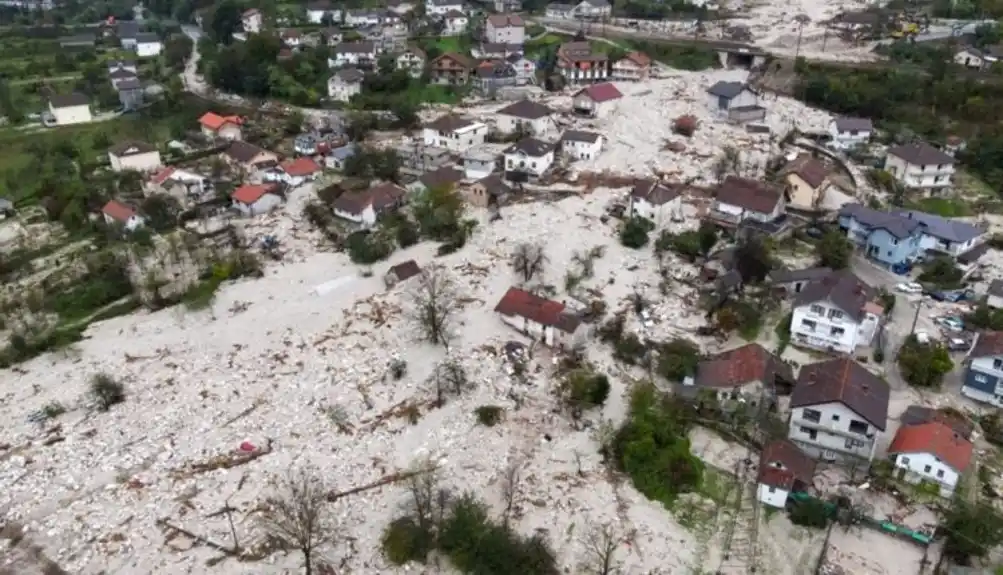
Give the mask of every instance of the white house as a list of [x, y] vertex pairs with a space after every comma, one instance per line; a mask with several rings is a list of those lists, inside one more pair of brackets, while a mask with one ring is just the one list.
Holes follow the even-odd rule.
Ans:
[[329, 67], [334, 68], [359, 65], [368, 66], [374, 64], [377, 58], [377, 51], [374, 43], [367, 41], [361, 41], [359, 42], [344, 42], [337, 45], [332, 50], [333, 54], [328, 60]]
[[112, 171], [119, 172], [130, 170], [144, 172], [149, 172], [159, 169], [162, 165], [160, 154], [156, 147], [144, 142], [123, 142], [109, 149], [108, 156]]
[[308, 157], [302, 157], [295, 159], [286, 161], [279, 165], [279, 169], [282, 175], [281, 180], [293, 188], [300, 186], [315, 179], [316, 175], [320, 173], [322, 169], [314, 160]]
[[731, 82], [719, 81], [707, 89], [708, 108], [720, 115], [727, 115], [734, 110], [754, 107], [758, 105], [758, 96], [744, 82]]
[[416, 46], [408, 46], [405, 50], [396, 56], [395, 60], [396, 68], [402, 70], [408, 70], [412, 77], [421, 77], [427, 58], [425, 52]]
[[307, 4], [306, 11], [307, 20], [312, 24], [322, 24], [325, 20], [325, 16], [328, 16], [331, 22], [337, 23], [342, 20], [342, 13], [341, 9], [333, 6], [331, 2], [327, 1], [320, 1]]
[[574, 6], [570, 4], [560, 3], [550, 3], [545, 10], [545, 17], [553, 19], [567, 19], [574, 18]]
[[221, 116], [212, 112], [207, 112], [201, 117], [199, 121], [202, 133], [207, 136], [214, 138], [220, 138], [233, 141], [242, 140], [242, 131], [241, 127], [243, 120], [238, 116]]
[[618, 102], [623, 96], [613, 83], [601, 83], [588, 86], [575, 93], [572, 98], [572, 108], [575, 113], [586, 116], [599, 118], [607, 116], [616, 106]]
[[527, 137], [512, 145], [504, 151], [504, 161], [505, 171], [525, 174], [538, 177], [547, 172], [554, 163], [556, 145], [530, 137]]
[[609, 17], [612, 11], [612, 7], [610, 3], [605, 0], [581, 0], [574, 8], [575, 17], [593, 20], [602, 19]]
[[642, 217], [649, 220], [658, 226], [666, 223], [673, 219], [677, 220], [682, 218], [682, 203], [681, 186], [669, 184], [655, 180], [648, 180], [637, 183], [632, 189], [629, 196], [628, 217]]
[[348, 192], [344, 193], [336, 199], [332, 206], [335, 215], [367, 229], [375, 225], [379, 216], [397, 209], [404, 203], [408, 193], [405, 189], [390, 183], [384, 183], [361, 192]]
[[136, 51], [137, 57], [141, 58], [156, 57], [163, 51], [163, 44], [159, 37], [153, 33], [141, 33], [136, 35]]
[[912, 483], [928, 482], [940, 486], [940, 496], [949, 497], [953, 495], [960, 476], [964, 473], [970, 464], [974, 445], [944, 421], [931, 421], [915, 425], [902, 425], [887, 450], [893, 461], [900, 478]]
[[972, 69], [983, 69], [988, 68], [1000, 60], [1002, 50], [997, 46], [992, 46], [983, 50], [970, 46], [961, 49], [956, 53], [952, 59], [954, 63]]
[[788, 438], [814, 459], [829, 461], [860, 459], [871, 461], [887, 424], [890, 389], [888, 384], [849, 357], [835, 359], [806, 365], [802, 367], [790, 398], [791, 414], [789, 420]]
[[816, 462], [791, 441], [780, 439], [772, 442], [764, 446], [759, 462], [758, 473], [757, 500], [772, 507], [784, 509], [791, 492], [809, 492], [812, 488]]
[[111, 200], [105, 204], [102, 210], [103, 217], [106, 223], [122, 225], [127, 231], [133, 231], [141, 227], [145, 224], [145, 219], [136, 212], [133, 208], [115, 200]]
[[521, 16], [514, 14], [493, 14], [487, 17], [485, 25], [485, 38], [488, 43], [493, 43], [511, 45], [522, 45], [525, 40], [525, 23]]
[[49, 102], [49, 112], [53, 117], [56, 124], [60, 126], [91, 122], [92, 118], [88, 100], [85, 95], [78, 93], [73, 93], [69, 94], [52, 96]]
[[948, 154], [924, 142], [919, 142], [905, 145], [896, 146], [889, 149], [885, 161], [885, 169], [897, 180], [906, 187], [912, 189], [919, 189], [930, 194], [936, 194], [946, 190], [951, 187], [954, 173], [956, 160]]
[[243, 12], [241, 21], [243, 31], [248, 34], [261, 32], [263, 25], [263, 16], [260, 10], [252, 8]]
[[484, 143], [489, 130], [488, 126], [481, 122], [477, 122], [461, 117], [453, 115], [445, 115], [426, 125], [423, 129], [423, 140], [425, 145], [446, 148], [455, 152], [462, 152], [470, 148]]
[[360, 28], [374, 26], [378, 26], [381, 21], [381, 17], [380, 13], [372, 10], [364, 9], [348, 9], [345, 15], [345, 25]]
[[557, 130], [554, 118], [557, 112], [542, 104], [525, 99], [504, 107], [495, 112], [498, 129], [504, 133], [511, 134], [521, 131], [525, 135], [541, 136]]
[[574, 130], [566, 130], [562, 136], [560, 144], [562, 153], [567, 157], [576, 160], [591, 160], [597, 158], [601, 152], [603, 144], [603, 136], [598, 133]]
[[350, 100], [352, 96], [360, 93], [364, 76], [362, 72], [354, 68], [343, 68], [333, 75], [328, 81], [328, 95], [332, 100], [346, 102]]
[[510, 288], [496, 306], [494, 311], [501, 316], [502, 321], [529, 337], [534, 341], [539, 341], [548, 346], [560, 349], [571, 349], [584, 344], [588, 337], [588, 324], [584, 323], [581, 317], [570, 310], [563, 303], [547, 300], [526, 291], [516, 288]]
[[277, 193], [278, 185], [271, 183], [266, 184], [244, 185], [238, 188], [231, 194], [232, 206], [245, 216], [253, 216], [269, 212], [281, 204], [283, 198]]
[[873, 125], [870, 119], [849, 117], [838, 117], [829, 122], [829, 133], [831, 138], [830, 147], [840, 150], [846, 150], [867, 144], [873, 133]]
[[784, 214], [786, 203], [785, 192], [783, 187], [751, 179], [729, 176], [718, 186], [714, 203], [708, 215], [712, 219], [733, 225], [749, 220], [764, 223], [774, 222]]
[[881, 321], [884, 311], [880, 304], [876, 303], [877, 293], [849, 271], [840, 271], [810, 282], [803, 286], [794, 299], [790, 328], [792, 344], [837, 353], [852, 354], [858, 347], [870, 345]]
[[457, 11], [449, 11], [443, 17], [443, 26], [442, 35], [447, 36], [459, 36], [466, 32], [469, 22], [469, 18], [463, 12]]
[[489, 147], [490, 145], [485, 145], [468, 149], [462, 155], [462, 162], [465, 178], [469, 180], [480, 180], [492, 174], [497, 167], [498, 162], [501, 155], [496, 149]]
[[442, 16], [452, 11], [463, 12], [464, 7], [461, 0], [426, 0], [425, 4], [426, 14], [428, 16]]
[[388, 0], [387, 5], [388, 9], [395, 14], [402, 16], [414, 10], [415, 8], [415, 3], [408, 0]]

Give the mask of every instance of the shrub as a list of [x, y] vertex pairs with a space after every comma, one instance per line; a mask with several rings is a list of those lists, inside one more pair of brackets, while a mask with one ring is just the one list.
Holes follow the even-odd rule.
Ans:
[[492, 427], [501, 421], [504, 414], [504, 410], [502, 407], [493, 405], [486, 405], [475, 408], [475, 414], [479, 423], [488, 427]]
[[432, 546], [433, 538], [431, 533], [422, 529], [411, 517], [402, 517], [391, 522], [384, 532], [381, 542], [383, 552], [388, 561], [398, 566], [403, 565], [411, 561], [424, 562]]
[[568, 400], [574, 405], [587, 409], [603, 405], [608, 397], [610, 390], [610, 384], [607, 376], [603, 374], [598, 374], [586, 369], [577, 369], [570, 374], [565, 384]]
[[121, 403], [125, 400], [125, 389], [123, 384], [117, 381], [107, 374], [101, 373], [93, 376], [90, 385], [90, 390], [93, 397], [99, 410], [106, 411], [114, 405]]
[[809, 499], [797, 502], [793, 507], [790, 513], [790, 518], [793, 524], [807, 527], [818, 528], [823, 528], [827, 526], [829, 518], [827, 509], [825, 504], [821, 501], [813, 499]]
[[898, 363], [903, 378], [910, 384], [918, 387], [935, 388], [939, 387], [942, 382], [944, 376], [955, 367], [948, 351], [944, 346], [933, 342], [924, 344], [919, 342], [915, 335], [910, 335], [899, 350]]
[[642, 363], [647, 353], [647, 348], [637, 335], [631, 333], [622, 337], [614, 343], [614, 350], [613, 354], [615, 358], [631, 365], [637, 365]]
[[697, 365], [700, 359], [700, 351], [698, 346], [689, 340], [678, 338], [662, 344], [659, 348], [657, 372], [669, 381], [680, 382], [687, 376], [695, 373]]
[[650, 221], [643, 218], [635, 217], [625, 222], [620, 231], [620, 238], [621, 244], [629, 248], [638, 249], [647, 244], [648, 240], [648, 233], [653, 227]]
[[65, 407], [58, 401], [54, 401], [47, 404], [41, 409], [42, 413], [46, 419], [53, 419], [65, 413], [66, 411]]

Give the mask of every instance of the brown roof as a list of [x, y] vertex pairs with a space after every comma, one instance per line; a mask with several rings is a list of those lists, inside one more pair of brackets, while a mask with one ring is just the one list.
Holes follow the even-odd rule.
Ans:
[[806, 305], [822, 301], [828, 301], [857, 321], [862, 319], [867, 303], [873, 301], [877, 296], [875, 290], [848, 270], [839, 270], [811, 281], [796, 295], [794, 302], [795, 307]]
[[607, 54], [593, 52], [590, 42], [584, 41], [582, 42], [570, 42], [562, 44], [558, 49], [557, 55], [558, 60], [562, 60], [567, 64], [572, 64], [576, 62], [604, 62], [608, 60]]
[[787, 174], [795, 174], [801, 177], [806, 183], [814, 188], [818, 188], [822, 185], [829, 174], [829, 169], [818, 159], [807, 153], [803, 153], [789, 163], [783, 168], [782, 173]]
[[918, 425], [901, 427], [896, 434], [888, 449], [888, 454], [931, 454], [941, 461], [948, 464], [959, 473], [963, 472], [968, 466], [971, 461], [973, 450], [973, 444], [957, 433], [950, 426], [937, 422], [930, 422]]
[[520, 16], [516, 14], [492, 14], [486, 19], [496, 28], [510, 26], [524, 26], [524, 22]]
[[729, 176], [719, 185], [716, 196], [717, 201], [760, 213], [769, 214], [773, 211], [785, 193], [781, 187], [756, 180], [734, 176]]
[[272, 182], [267, 184], [258, 184], [254, 185], [250, 184], [244, 185], [236, 189], [231, 195], [232, 199], [247, 205], [253, 204], [265, 195], [274, 192], [278, 186]]
[[109, 153], [119, 157], [129, 156], [157, 151], [157, 148], [147, 142], [127, 141], [114, 145], [109, 149]]
[[333, 204], [334, 209], [348, 213], [355, 214], [362, 213], [366, 207], [371, 205], [374, 211], [378, 213], [400, 202], [408, 194], [403, 188], [391, 183], [384, 183], [360, 192], [347, 192], [338, 197]]
[[636, 64], [641, 67], [646, 67], [651, 65], [651, 59], [643, 52], [636, 51], [630, 53], [626, 55], [624, 59], [630, 60]]
[[398, 281], [404, 281], [420, 274], [421, 270], [415, 260], [409, 260], [393, 266], [388, 271], [394, 273]]
[[581, 318], [565, 312], [565, 304], [545, 299], [523, 290], [516, 288], [510, 288], [497, 305], [494, 311], [503, 315], [522, 317], [528, 319], [544, 326], [551, 326], [567, 333], [573, 333], [581, 323]]
[[978, 334], [976, 340], [975, 344], [969, 355], [973, 358], [994, 355], [1003, 355], [1003, 332], [991, 331], [983, 331]]
[[235, 140], [229, 145], [224, 153], [229, 157], [238, 162], [243, 163], [248, 163], [258, 155], [268, 151], [247, 142], [239, 140]]
[[440, 62], [444, 60], [451, 60], [456, 63], [461, 67], [468, 69], [472, 69], [476, 66], [476, 62], [468, 56], [453, 52], [449, 52], [441, 55], [432, 60], [431, 65], [433, 68], [437, 67]]
[[475, 182], [481, 185], [489, 195], [497, 198], [498, 197], [508, 193], [511, 189], [499, 174], [492, 174]]
[[427, 172], [420, 177], [419, 181], [428, 188], [447, 186], [453, 186], [459, 182], [464, 178], [464, 172], [457, 169], [451, 166], [445, 166], [432, 171]]
[[772, 387], [777, 375], [790, 382], [795, 380], [790, 367], [773, 354], [769, 352], [757, 343], [751, 343], [735, 349], [724, 352], [699, 363], [695, 380], [697, 386], [721, 388], [732, 388], [758, 381]]
[[441, 132], [446, 133], [461, 129], [473, 125], [474, 121], [457, 115], [447, 114], [425, 125], [424, 127]]
[[618, 90], [614, 84], [610, 83], [603, 83], [599, 84], [594, 84], [582, 89], [573, 95], [574, 98], [583, 93], [596, 103], [600, 103], [615, 100], [623, 97], [622, 93]]
[[905, 145], [896, 146], [888, 150], [887, 154], [901, 158], [910, 164], [922, 166], [929, 165], [954, 164], [956, 162], [955, 158], [940, 150], [924, 142], [919, 142]]
[[816, 462], [793, 443], [785, 438], [771, 442], [764, 447], [760, 457], [758, 482], [770, 486], [790, 491], [796, 480], [807, 486], [812, 486]]
[[681, 195], [682, 189], [681, 185], [671, 185], [655, 180], [645, 180], [636, 184], [631, 191], [631, 196], [639, 199], [643, 199], [655, 205], [663, 205], [673, 200]]
[[123, 223], [128, 221], [132, 217], [136, 215], [136, 211], [132, 208], [122, 203], [115, 200], [111, 200], [106, 203], [102, 210], [102, 212], [113, 219]]
[[881, 430], [886, 430], [890, 391], [889, 385], [884, 381], [851, 359], [845, 357], [807, 365], [800, 370], [796, 385], [791, 396], [790, 408], [806, 407], [833, 402], [840, 402]]

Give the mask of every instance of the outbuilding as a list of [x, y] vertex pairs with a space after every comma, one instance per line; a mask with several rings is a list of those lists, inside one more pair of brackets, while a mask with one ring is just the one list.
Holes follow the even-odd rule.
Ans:
[[159, 169], [162, 165], [161, 156], [156, 147], [144, 142], [123, 142], [109, 149], [108, 156], [111, 168], [116, 172], [131, 171], [149, 172]]
[[245, 216], [253, 216], [269, 212], [281, 204], [282, 198], [278, 193], [278, 185], [273, 183], [266, 184], [244, 185], [238, 188], [231, 194], [232, 206]]

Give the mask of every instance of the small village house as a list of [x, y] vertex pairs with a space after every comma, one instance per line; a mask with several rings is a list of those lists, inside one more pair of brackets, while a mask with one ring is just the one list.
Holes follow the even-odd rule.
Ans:
[[88, 98], [84, 95], [79, 93], [73, 93], [69, 94], [52, 96], [49, 102], [49, 111], [57, 125], [62, 126], [91, 122], [93, 118], [91, 112]]
[[152, 58], [160, 55], [163, 49], [163, 44], [158, 35], [151, 33], [141, 33], [136, 35], [136, 53], [138, 58]]
[[850, 117], [838, 117], [829, 122], [829, 132], [831, 139], [829, 146], [838, 150], [849, 150], [867, 144], [874, 131], [871, 119]]
[[572, 108], [575, 113], [586, 116], [600, 118], [608, 116], [623, 96], [613, 83], [601, 83], [591, 85], [580, 90], [572, 96]]
[[16, 211], [13, 202], [6, 198], [0, 198], [0, 221], [4, 220], [11, 216], [15, 215]]
[[366, 28], [378, 26], [381, 21], [381, 14], [374, 10], [364, 8], [346, 9], [344, 21], [346, 26], [357, 28]]
[[283, 181], [291, 187], [297, 187], [314, 180], [317, 175], [323, 170], [313, 159], [306, 157], [300, 157], [300, 158], [284, 161], [279, 167], [283, 175]]
[[443, 16], [448, 13], [454, 11], [462, 12], [464, 7], [462, 0], [425, 0], [425, 8], [427, 16]]
[[503, 204], [511, 192], [511, 189], [499, 174], [492, 174], [481, 179], [475, 182], [465, 190], [464, 196], [467, 202], [474, 206], [481, 208], [486, 208], [492, 206], [499, 206]]
[[402, 70], [408, 70], [412, 77], [421, 77], [427, 60], [427, 56], [424, 51], [415, 46], [409, 46], [395, 57], [396, 68]]
[[953, 496], [961, 476], [969, 467], [973, 453], [973, 444], [967, 438], [963, 437], [948, 424], [936, 421], [913, 425], [904, 425], [900, 427], [888, 449], [888, 453], [894, 462], [896, 477], [911, 483], [930, 483], [938, 486], [940, 495], [949, 498]]
[[511, 64], [504, 60], [487, 60], [480, 63], [475, 69], [472, 78], [472, 85], [478, 94], [486, 98], [494, 98], [500, 89], [516, 85], [517, 75]]
[[370, 41], [359, 41], [355, 42], [343, 42], [335, 46], [332, 50], [332, 54], [328, 61], [329, 68], [338, 68], [348, 66], [371, 67], [375, 64], [377, 57], [377, 51], [374, 43]]
[[798, 346], [822, 350], [829, 352], [851, 354], [859, 347], [869, 346], [878, 330], [885, 311], [878, 301], [878, 293], [849, 271], [843, 270], [807, 283], [794, 298], [790, 325], [791, 343]]
[[388, 0], [387, 5], [388, 9], [395, 14], [403, 16], [403, 15], [413, 11], [416, 7], [416, 3], [409, 0]]
[[154, 171], [160, 168], [162, 164], [160, 154], [156, 147], [144, 142], [123, 142], [110, 148], [108, 154], [110, 165], [113, 171], [118, 172], [130, 170], [144, 172]]
[[765, 118], [765, 108], [758, 105], [758, 96], [747, 83], [739, 82], [732, 82], [718, 81], [707, 90], [708, 98], [708, 107], [719, 116], [735, 122], [741, 123], [759, 121]]
[[445, 115], [424, 126], [423, 131], [423, 140], [425, 145], [444, 148], [461, 153], [470, 148], [484, 143], [488, 132], [488, 127], [485, 123], [475, 121], [455, 115]]
[[105, 222], [111, 225], [120, 225], [126, 230], [131, 232], [145, 225], [145, 219], [133, 208], [123, 203], [116, 200], [111, 200], [106, 203], [102, 209], [102, 214]]
[[530, 137], [527, 137], [512, 145], [504, 151], [504, 161], [506, 174], [524, 174], [531, 177], [539, 177], [548, 171], [554, 163], [556, 145]]
[[93, 34], [78, 34], [80, 35], [69, 36], [61, 38], [59, 42], [61, 48], [74, 50], [77, 49], [93, 49], [96, 44], [96, 36]]
[[499, 162], [503, 159], [501, 151], [492, 145], [475, 146], [463, 152], [461, 159], [465, 177], [470, 180], [479, 180], [495, 172], [498, 167]]
[[999, 408], [1003, 406], [1003, 332], [986, 331], [976, 334], [975, 342], [965, 361], [965, 368], [962, 389], [962, 394], [973, 400]]
[[776, 221], [784, 214], [786, 203], [786, 195], [783, 187], [756, 180], [734, 176], [727, 176], [717, 189], [714, 203], [709, 214], [712, 220], [728, 225], [736, 225], [749, 221], [761, 223], [771, 223]]
[[336, 199], [332, 207], [335, 215], [341, 218], [354, 223], [365, 229], [370, 228], [376, 224], [377, 218], [381, 215], [395, 210], [404, 204], [408, 194], [406, 190], [394, 184], [384, 183], [372, 187], [365, 191], [344, 193]]
[[355, 95], [361, 93], [362, 83], [365, 76], [362, 72], [357, 69], [348, 67], [340, 70], [332, 76], [328, 81], [328, 97], [335, 101], [347, 102]]
[[520, 12], [523, 8], [523, 4], [522, 0], [494, 0], [493, 5], [494, 11], [497, 13], [507, 13]]
[[137, 37], [140, 32], [140, 23], [135, 21], [119, 21], [114, 23], [115, 29], [115, 34], [119, 40], [122, 48], [126, 50], [136, 51]]
[[652, 63], [651, 59], [647, 55], [642, 52], [634, 51], [612, 64], [612, 79], [618, 81], [630, 81], [634, 82], [647, 80], [650, 74]]
[[910, 189], [919, 189], [929, 194], [938, 194], [947, 190], [952, 186], [956, 160], [948, 154], [924, 142], [896, 146], [888, 150], [884, 168], [903, 185]]
[[921, 257], [922, 223], [914, 219], [904, 218], [894, 213], [875, 210], [859, 204], [848, 204], [841, 208], [838, 215], [839, 228], [846, 233], [847, 238], [871, 260], [887, 267], [894, 267], [909, 264]]
[[515, 85], [520, 86], [536, 83], [537, 63], [520, 52], [508, 55], [505, 59], [511, 66], [515, 74]]
[[301, 32], [295, 29], [286, 29], [281, 32], [280, 39], [285, 46], [291, 48], [297, 48], [301, 46], [303, 42], [303, 38]]
[[241, 21], [243, 31], [249, 34], [261, 32], [263, 25], [263, 17], [260, 10], [252, 8], [243, 12]]
[[465, 33], [469, 24], [469, 19], [467, 15], [460, 11], [453, 10], [449, 12], [442, 17], [443, 27], [442, 36], [458, 36]]
[[953, 63], [972, 69], [983, 70], [991, 67], [998, 62], [1003, 55], [1003, 47], [998, 46], [989, 46], [982, 49], [971, 46], [966, 46], [956, 51], [952, 59]]
[[556, 349], [572, 349], [581, 345], [587, 340], [588, 334], [587, 324], [583, 322], [581, 317], [567, 308], [565, 304], [545, 299], [518, 288], [509, 289], [496, 306], [495, 311], [505, 323], [534, 340]]
[[161, 193], [169, 195], [177, 199], [183, 205], [190, 202], [200, 202], [209, 199], [214, 191], [214, 187], [210, 179], [200, 174], [172, 166], [168, 166], [161, 169], [145, 182], [144, 189], [147, 193]]
[[577, 17], [587, 20], [598, 21], [610, 17], [612, 13], [612, 4], [606, 0], [583, 0], [575, 5], [574, 12]]
[[469, 82], [477, 64], [466, 55], [450, 52], [441, 55], [429, 62], [429, 78], [432, 83], [448, 85], [464, 85]]
[[135, 71], [135, 67], [133, 64], [132, 69], [121, 67], [115, 68], [109, 72], [109, 79], [113, 87], [117, 89], [119, 87], [120, 83], [124, 81], [137, 79], [137, 75]]
[[485, 38], [487, 42], [510, 45], [522, 45], [525, 40], [525, 23], [521, 16], [514, 14], [503, 14], [493, 14], [488, 16], [485, 23]]
[[759, 462], [757, 482], [757, 499], [763, 504], [780, 509], [785, 509], [790, 493], [809, 493], [813, 488], [813, 481], [816, 465], [816, 461], [805, 453], [795, 444], [788, 440], [783, 439], [770, 442], [763, 447]]
[[415, 192], [419, 192], [431, 189], [444, 188], [455, 189], [465, 178], [464, 172], [452, 166], [443, 166], [423, 174], [412, 184], [408, 188]]
[[145, 91], [140, 80], [135, 77], [120, 80], [114, 87], [118, 94], [120, 103], [125, 111], [133, 111], [138, 109], [143, 106], [144, 101]]
[[236, 189], [231, 195], [232, 207], [245, 216], [254, 216], [270, 212], [282, 203], [282, 198], [278, 193], [278, 185], [273, 183], [264, 184], [245, 184]]
[[243, 120], [238, 116], [234, 115], [228, 116], [221, 116], [212, 112], [207, 112], [201, 117], [199, 121], [202, 133], [207, 136], [213, 138], [220, 138], [228, 140], [242, 140], [242, 128]]
[[560, 46], [557, 53], [557, 69], [568, 84], [601, 82], [609, 79], [609, 63], [607, 54], [594, 51], [590, 43], [586, 41], [565, 43]]
[[806, 365], [801, 368], [790, 399], [789, 438], [811, 457], [825, 461], [873, 460], [881, 436], [887, 428], [890, 389], [887, 383], [847, 356], [835, 359]]
[[821, 207], [831, 184], [830, 175], [831, 171], [822, 161], [808, 153], [802, 153], [782, 168], [780, 172], [787, 187], [787, 192], [790, 199], [787, 206], [807, 211], [818, 211]]
[[524, 99], [499, 109], [496, 113], [496, 120], [499, 130], [508, 134], [519, 133], [532, 136], [541, 136], [556, 130], [556, 124], [554, 118], [557, 112], [542, 104]]
[[778, 357], [754, 342], [709, 357], [698, 364], [695, 373], [687, 376], [676, 388], [677, 394], [692, 401], [709, 401], [725, 410], [736, 410], [744, 407], [770, 409], [775, 403], [776, 389], [779, 384], [787, 390], [794, 384], [794, 377], [791, 368]]
[[993, 309], [1003, 309], [1003, 279], [995, 279], [988, 285], [986, 296], [986, 305]]
[[388, 289], [393, 287], [399, 283], [407, 280], [421, 274], [421, 270], [418, 264], [412, 259], [390, 267], [384, 276], [384, 283]]
[[342, 18], [342, 10], [334, 6], [329, 0], [323, 0], [314, 2], [307, 3], [306, 10], [307, 20], [312, 24], [323, 24], [327, 22], [340, 22]]
[[677, 184], [669, 184], [655, 180], [645, 180], [634, 185], [629, 195], [628, 213], [629, 217], [642, 217], [659, 226], [673, 219], [682, 219], [682, 194], [681, 186]]
[[343, 146], [332, 149], [324, 158], [325, 166], [329, 169], [340, 171], [344, 169], [346, 161], [357, 153], [359, 147], [354, 143], [350, 143]]
[[233, 140], [223, 153], [223, 157], [231, 164], [239, 168], [248, 173], [256, 171], [270, 164], [273, 166], [278, 163], [278, 156], [274, 153], [245, 142], [238, 140]]
[[917, 221], [921, 224], [919, 248], [926, 254], [943, 254], [957, 259], [973, 249], [985, 239], [986, 232], [970, 223], [959, 219], [946, 218], [916, 210], [901, 209], [890, 212], [905, 219]]
[[781, 291], [787, 295], [799, 294], [808, 284], [830, 277], [835, 272], [831, 268], [825, 267], [811, 267], [807, 268], [792, 270], [786, 269], [776, 269], [769, 272], [766, 279], [771, 289]]
[[567, 157], [576, 160], [592, 160], [596, 158], [600, 155], [603, 144], [603, 136], [599, 133], [575, 130], [566, 130], [562, 136], [560, 144], [562, 153]]
[[545, 10], [545, 17], [553, 19], [569, 19], [574, 18], [574, 5], [563, 3], [550, 3]]

